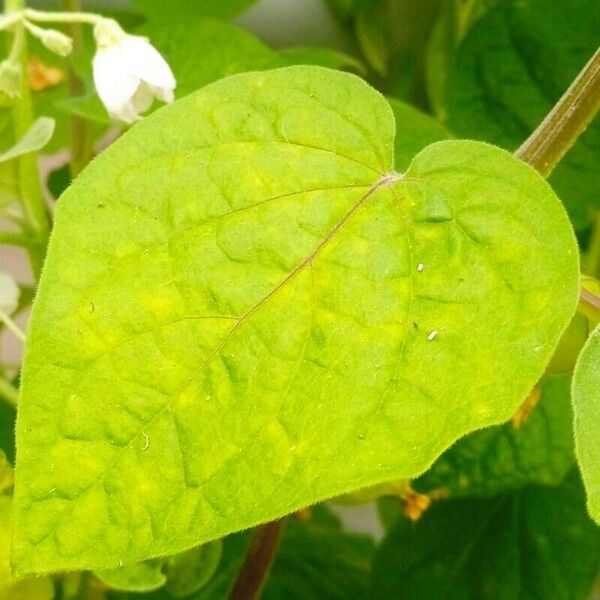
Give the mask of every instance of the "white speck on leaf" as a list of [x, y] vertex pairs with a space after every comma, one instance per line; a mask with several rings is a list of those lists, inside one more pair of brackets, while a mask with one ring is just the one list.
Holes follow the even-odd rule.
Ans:
[[147, 450], [149, 446], [149, 437], [147, 433], [143, 432], [142, 435], [144, 439], [144, 445], [142, 449], [145, 450]]
[[428, 334], [427, 339], [429, 341], [431, 341], [435, 339], [438, 333], [437, 330], [433, 330]]
[[423, 263], [419, 263], [417, 267], [417, 271], [420, 272], [422, 272], [424, 267]]

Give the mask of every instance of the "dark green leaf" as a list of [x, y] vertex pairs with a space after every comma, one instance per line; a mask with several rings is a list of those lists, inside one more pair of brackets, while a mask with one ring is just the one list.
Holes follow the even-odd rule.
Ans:
[[600, 570], [600, 530], [589, 518], [585, 510], [583, 489], [576, 473], [572, 473], [560, 487], [529, 487], [517, 492], [496, 498], [444, 500], [434, 504], [417, 523], [411, 523], [401, 518], [389, 532], [374, 558], [369, 598], [376, 599], [421, 600], [425, 599], [450, 600], [586, 600]]
[[[488, 141], [512, 150], [516, 149], [547, 114], [591, 56], [598, 46], [598, 24], [600, 20], [600, 3], [587, 0], [527, 0], [505, 0], [481, 19], [468, 35], [458, 53], [449, 83], [448, 96], [449, 128], [459, 135]], [[576, 228], [586, 225], [589, 219], [588, 208], [591, 204], [599, 205], [600, 173], [597, 162], [600, 151], [600, 120], [596, 120], [581, 137], [552, 174], [550, 182], [568, 209]]]
[[396, 169], [402, 172], [406, 171], [414, 156], [428, 145], [452, 137], [443, 125], [428, 115], [411, 106], [396, 99], [387, 98], [393, 111], [396, 123], [396, 134], [394, 146]]
[[440, 457], [428, 471], [415, 482], [415, 489], [424, 493], [439, 489], [451, 496], [491, 495], [530, 484], [542, 484], [555, 485], [561, 482], [574, 463], [572, 427], [572, 413], [569, 387], [571, 378], [557, 375], [542, 382], [541, 398], [528, 419], [518, 428], [509, 423], [473, 433], [460, 440]]

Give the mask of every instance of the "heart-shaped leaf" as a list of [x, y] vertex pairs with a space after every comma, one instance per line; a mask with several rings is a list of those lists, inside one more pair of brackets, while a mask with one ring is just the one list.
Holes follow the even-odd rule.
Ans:
[[588, 496], [588, 508], [592, 517], [600, 524], [600, 370], [600, 326], [591, 335], [585, 345], [578, 359], [573, 379], [572, 393], [575, 416], [575, 430], [576, 452]]
[[18, 572], [84, 568], [104, 569], [178, 551], [279, 516], [331, 496], [422, 472], [447, 446], [470, 430], [509, 419], [539, 377], [575, 308], [578, 292], [577, 246], [565, 213], [551, 189], [534, 171], [502, 150], [477, 142], [449, 141], [431, 145], [417, 156], [404, 176], [392, 172], [394, 123], [389, 104], [356, 76], [315, 67], [291, 67], [228, 77], [162, 110], [133, 128], [87, 168], [59, 201], [55, 229], [28, 333], [19, 421], [13, 561]]

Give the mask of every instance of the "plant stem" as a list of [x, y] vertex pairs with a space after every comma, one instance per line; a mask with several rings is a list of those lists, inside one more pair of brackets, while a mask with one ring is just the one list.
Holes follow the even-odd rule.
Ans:
[[17, 407], [19, 397], [19, 393], [17, 389], [13, 384], [3, 377], [0, 376], [0, 396], [13, 407]]
[[22, 342], [25, 342], [26, 337], [24, 333], [5, 311], [0, 308], [0, 320], [15, 336], [17, 338]]
[[[87, 121], [78, 115], [72, 115], [70, 121], [71, 125], [70, 138], [70, 148], [71, 152], [70, 171], [73, 178], [78, 175], [92, 158], [92, 145]], [[74, 70], [73, 58], [71, 58], [68, 71], [68, 80], [70, 95], [74, 97], [82, 95], [84, 91], [84, 85]], [[68, 26], [70, 36], [73, 40], [73, 52], [72, 57], [83, 48], [83, 34], [81, 22], [71, 22]], [[78, 13], [82, 10], [80, 0], [62, 0], [64, 10], [74, 13]]]
[[25, 9], [25, 17], [30, 20], [39, 22], [50, 23], [74, 23], [72, 22], [84, 23], [94, 25], [105, 19], [97, 14], [82, 12], [72, 12], [68, 11], [64, 12], [48, 12], [31, 9]]
[[[39, 171], [36, 153], [30, 153], [19, 157], [17, 170], [18, 174], [20, 201], [22, 205], [28, 236], [31, 240], [28, 250], [33, 273], [38, 278], [42, 268], [50, 226], [49, 217], [41, 189]], [[33, 123], [34, 119], [31, 94], [27, 77], [28, 67], [27, 38], [23, 23], [16, 22], [15, 26], [12, 53], [20, 65], [23, 73], [20, 97], [15, 101], [13, 109], [14, 131], [15, 139], [21, 139]], [[5, 0], [5, 9], [7, 16], [15, 12], [22, 11], [25, 7], [25, 0]]]
[[544, 120], [516, 152], [516, 156], [539, 171], [544, 177], [548, 177], [554, 168], [593, 119], [600, 107], [600, 49], [598, 49], [565, 93]]
[[8, 245], [22, 247], [29, 247], [29, 241], [27, 237], [20, 232], [4, 231], [0, 231], [0, 244], [4, 245]]
[[580, 295], [580, 300], [592, 308], [596, 310], [600, 311], [600, 298], [593, 293], [586, 289], [582, 288]]
[[263, 587], [277, 550], [285, 522], [284, 518], [261, 525], [254, 530], [245, 559], [229, 596], [229, 600], [254, 600], [258, 598]]

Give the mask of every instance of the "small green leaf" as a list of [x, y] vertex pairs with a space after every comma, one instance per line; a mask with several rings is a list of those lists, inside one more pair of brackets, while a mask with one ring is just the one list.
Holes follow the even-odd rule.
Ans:
[[588, 500], [588, 509], [593, 518], [600, 524], [600, 349], [600, 325], [590, 336], [579, 357], [574, 374], [572, 392], [575, 417], [575, 431], [576, 453], [586, 488]]
[[55, 124], [54, 119], [43, 117], [38, 117], [21, 139], [11, 148], [0, 154], [0, 162], [4, 162], [12, 160], [22, 155], [41, 150], [46, 145], [53, 135]]
[[475, 432], [460, 440], [440, 457], [429, 470], [414, 483], [414, 488], [423, 493], [441, 490], [451, 496], [481, 496], [492, 495], [531, 484], [557, 485], [562, 481], [574, 463], [572, 432], [573, 423], [570, 396], [570, 377], [558, 376], [543, 380], [541, 394], [538, 404], [524, 424], [517, 428], [510, 423]]
[[584, 507], [583, 490], [575, 472], [559, 487], [529, 487], [515, 493], [487, 499], [444, 500], [434, 504], [416, 524], [400, 519], [387, 535], [374, 557], [369, 598], [377, 599], [420, 600], [427, 598], [439, 600], [473, 599], [508, 600], [584, 600], [588, 598], [600, 567], [600, 530], [589, 520]]
[[166, 588], [173, 598], [184, 598], [200, 590], [213, 576], [220, 562], [222, 553], [222, 540], [217, 540], [200, 546], [183, 553], [170, 557], [166, 560], [165, 573], [167, 580]]
[[136, 592], [148, 592], [162, 587], [166, 581], [166, 577], [162, 571], [162, 562], [157, 560], [150, 560], [114, 569], [95, 572], [96, 577], [109, 587], [118, 590]]
[[579, 293], [577, 245], [561, 203], [538, 174], [503, 150], [471, 141], [444, 141], [428, 147], [415, 158], [404, 177], [393, 173], [394, 116], [385, 100], [354, 75], [314, 67], [292, 67], [229, 77], [161, 110], [131, 129], [88, 167], [58, 202], [54, 231], [29, 328], [19, 408], [14, 563], [19, 572], [112, 567], [180, 551], [343, 493], [422, 473], [444, 449], [468, 431], [508, 420], [542, 373], [574, 311]]
[[[478, 139], [500, 145], [512, 151], [518, 147], [538, 125], [561, 96], [598, 47], [598, 23], [600, 19], [600, 3], [587, 0], [575, 0], [565, 3], [560, 0], [504, 0], [486, 14], [473, 28], [458, 51], [449, 81], [447, 93], [448, 127], [458, 135]], [[597, 159], [600, 154], [600, 120], [596, 119], [555, 169], [549, 180], [568, 210], [577, 230], [589, 223], [589, 206], [599, 205], [600, 179], [598, 175]]]

